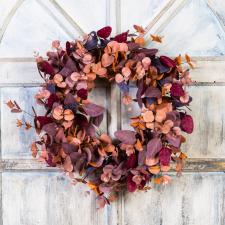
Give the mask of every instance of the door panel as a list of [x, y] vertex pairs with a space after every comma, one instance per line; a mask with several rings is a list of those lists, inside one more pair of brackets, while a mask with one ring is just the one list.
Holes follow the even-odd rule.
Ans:
[[[87, 224], [110, 225], [156, 225], [160, 224], [164, 225], [173, 224], [198, 225], [205, 224], [210, 225], [225, 224], [224, 211], [225, 196], [224, 183], [225, 160], [224, 139], [224, 119], [225, 107], [223, 103], [225, 86], [225, 21], [224, 0], [145, 0], [141, 1], [129, 0], [90, 0], [86, 1], [80, 0], [73, 1], [65, 0], [0, 0], [0, 69], [1, 135], [0, 188], [2, 192], [0, 196], [1, 209], [0, 218], [0, 225], [43, 225], [60, 224], [83, 225]], [[146, 28], [147, 46], [159, 48], [161, 54], [167, 54], [174, 57], [180, 54], [187, 53], [194, 57], [195, 69], [190, 72], [195, 83], [187, 89], [193, 98], [191, 106], [195, 124], [195, 132], [188, 137], [183, 149], [189, 156], [182, 177], [176, 177], [172, 171], [173, 183], [168, 186], [159, 186], [152, 185], [152, 189], [146, 193], [138, 192], [133, 194], [125, 193], [120, 195], [118, 201], [102, 210], [96, 211], [95, 196], [86, 192], [85, 186], [72, 186], [67, 178], [57, 168], [49, 168], [30, 157], [29, 141], [35, 138], [34, 132], [26, 132], [22, 129], [16, 128], [16, 119], [18, 115], [11, 114], [5, 104], [10, 99], [15, 99], [26, 111], [31, 112], [30, 105], [36, 106], [33, 97], [40, 86], [42, 81], [37, 71], [33, 56], [36, 50], [42, 55], [50, 49], [52, 40], [59, 39], [63, 46], [66, 40], [71, 40], [91, 31], [96, 30], [106, 25], [112, 26], [114, 34], [128, 30], [133, 31], [133, 24], [141, 25]], [[129, 117], [139, 114], [139, 110], [135, 104], [128, 108], [121, 104], [120, 93], [116, 85], [107, 86], [101, 82], [97, 82], [95, 91], [90, 95], [93, 101], [100, 104], [108, 109], [101, 127], [101, 131], [108, 132], [112, 137], [115, 130], [122, 128], [130, 130]], [[164, 35], [162, 44], [150, 42], [150, 34]], [[130, 88], [131, 95], [135, 96], [135, 88]], [[29, 118], [26, 114], [20, 114], [22, 118]]]

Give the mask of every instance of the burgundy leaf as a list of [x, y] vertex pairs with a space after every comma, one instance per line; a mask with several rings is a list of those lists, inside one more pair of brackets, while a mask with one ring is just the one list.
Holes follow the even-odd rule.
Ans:
[[75, 123], [79, 126], [83, 128], [87, 127], [89, 124], [86, 116], [85, 116], [81, 114], [76, 114], [75, 117]]
[[132, 175], [128, 175], [127, 179], [126, 180], [127, 185], [127, 189], [129, 192], [133, 192], [137, 189], [137, 185], [136, 184], [132, 179], [133, 176]]
[[169, 166], [171, 157], [171, 153], [172, 153], [171, 149], [167, 148], [168, 147], [164, 147], [160, 150], [159, 154], [160, 164], [164, 166]]
[[51, 117], [43, 116], [37, 116], [37, 118], [36, 116], [34, 120], [35, 122], [35, 127], [39, 129], [42, 129], [43, 126], [47, 124], [52, 123], [53, 121]]
[[181, 122], [180, 126], [182, 130], [189, 134], [191, 134], [193, 132], [194, 124], [192, 117], [189, 115], [184, 115], [181, 120]]
[[114, 39], [114, 41], [116, 41], [120, 43], [128, 41], [127, 40], [128, 33], [129, 31], [126, 32], [124, 32], [120, 34], [115, 36]]
[[70, 55], [71, 52], [70, 47], [70, 42], [67, 41], [66, 44], [66, 49], [67, 55]]
[[53, 67], [51, 66], [49, 62], [45, 61], [41, 61], [43, 62], [38, 63], [38, 67], [40, 70], [41, 71], [52, 76], [54, 76], [55, 72]]
[[125, 144], [131, 145], [135, 143], [136, 141], [136, 136], [135, 138], [136, 132], [128, 130], [119, 130], [114, 133], [114, 134], [116, 138], [120, 141]]
[[151, 139], [148, 143], [147, 145], [147, 149], [146, 158], [151, 158], [155, 157], [156, 154], [161, 150], [162, 146], [162, 144], [161, 139], [156, 137], [156, 138]]
[[151, 86], [147, 88], [145, 92], [145, 96], [151, 98], [161, 98], [162, 94], [160, 90], [158, 88]]
[[53, 163], [53, 158], [52, 154], [49, 153], [48, 156], [47, 160], [46, 158], [46, 163], [51, 167], [56, 167], [56, 163], [54, 161]]
[[128, 158], [125, 164], [126, 168], [128, 169], [135, 168], [137, 165], [137, 156], [135, 154], [131, 154]]
[[161, 63], [166, 66], [171, 68], [176, 67], [176, 63], [174, 62], [175, 61], [170, 58], [166, 56], [160, 56], [160, 58], [159, 58]]
[[89, 104], [85, 104], [83, 107], [83, 111], [84, 110], [86, 114], [92, 117], [96, 117], [104, 113], [105, 109], [104, 107], [97, 105], [93, 103], [87, 103]]
[[110, 26], [105, 26], [107, 27], [104, 27], [97, 31], [97, 35], [102, 38], [105, 39], [109, 37], [111, 33], [112, 29]]
[[144, 91], [144, 83], [143, 79], [142, 79], [138, 81], [138, 89], [136, 95], [137, 101], [140, 108], [142, 108], [142, 104], [143, 104], [142, 100], [142, 96]]
[[87, 89], [81, 88], [83, 89], [79, 89], [77, 92], [77, 96], [84, 100], [86, 100], [88, 96], [88, 92]]
[[171, 89], [170, 90], [171, 96], [177, 97], [184, 96], [185, 93], [181, 84], [175, 83], [173, 83]]
[[55, 94], [51, 94], [47, 100], [46, 106], [50, 108], [52, 108], [52, 107], [54, 103], [59, 101], [59, 99], [57, 95]]

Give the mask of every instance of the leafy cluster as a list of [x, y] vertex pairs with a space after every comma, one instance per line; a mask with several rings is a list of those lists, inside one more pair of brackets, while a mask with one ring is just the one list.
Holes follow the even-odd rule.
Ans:
[[[174, 59], [164, 56], [157, 56], [157, 49], [148, 49], [144, 47], [145, 41], [143, 37], [144, 31], [142, 27], [135, 25], [136, 34], [131, 34], [127, 31], [114, 37], [109, 38], [111, 33], [111, 27], [105, 27], [96, 32], [91, 32], [82, 39], [66, 43], [65, 49], [61, 47], [59, 41], [53, 41], [52, 46], [52, 51], [47, 52], [47, 60], [39, 56], [36, 59], [39, 72], [45, 82], [42, 89], [36, 94], [35, 98], [46, 110], [46, 115], [37, 115], [34, 110], [34, 127], [40, 139], [32, 143], [31, 147], [33, 156], [45, 161], [51, 167], [59, 166], [67, 173], [74, 183], [80, 182], [87, 185], [96, 192], [100, 208], [116, 199], [116, 194], [122, 190], [126, 189], [131, 192], [138, 190], [146, 190], [150, 188], [147, 183], [152, 180], [159, 184], [167, 184], [171, 178], [164, 173], [169, 171], [171, 162], [175, 162], [177, 172], [182, 171], [183, 161], [186, 157], [180, 148], [185, 139], [181, 132], [192, 133], [193, 129], [193, 121], [191, 116], [187, 114], [186, 109], [192, 99], [187, 92], [185, 87], [191, 83], [189, 69], [183, 70], [182, 63], [193, 67], [190, 57], [186, 55], [186, 63], [182, 62], [181, 55]], [[130, 119], [132, 130], [119, 130], [115, 132], [116, 139], [112, 139], [105, 133], [100, 132], [99, 127], [102, 122], [105, 110], [102, 106], [94, 104], [89, 98], [89, 92], [95, 88], [95, 79], [103, 79], [108, 82], [116, 82], [122, 94], [122, 102], [126, 105], [136, 102], [140, 108], [140, 115]], [[8, 101], [8, 105], [14, 113], [23, 111], [16, 102]], [[16, 126], [29, 129], [33, 126], [29, 123], [18, 120]], [[136, 85], [137, 90], [135, 99], [130, 96], [129, 89], [131, 85]], [[162, 42], [162, 37], [151, 35], [152, 40]], [[79, 172], [80, 178], [76, 177]]]

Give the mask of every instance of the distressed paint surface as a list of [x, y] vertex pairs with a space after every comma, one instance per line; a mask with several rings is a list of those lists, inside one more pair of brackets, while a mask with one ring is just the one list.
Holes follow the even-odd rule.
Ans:
[[[221, 102], [224, 97], [225, 68], [224, 57], [217, 57], [225, 54], [224, 35], [225, 13], [223, 0], [152, 0], [148, 1], [120, 0], [83, 1], [55, 0], [0, 0], [0, 52], [1, 122], [1, 149], [3, 159], [0, 163], [0, 170], [2, 177], [2, 212], [0, 216], [0, 225], [48, 225], [54, 224], [83, 225], [87, 224], [110, 225], [149, 225], [154, 224], [171, 225], [202, 225], [224, 225], [225, 202], [224, 197], [224, 173], [216, 173], [218, 171], [225, 171], [224, 130], [223, 122], [225, 109]], [[187, 161], [184, 175], [180, 178], [175, 178], [172, 184], [167, 187], [156, 187], [147, 193], [140, 193], [121, 195], [117, 203], [111, 205], [100, 211], [96, 211], [94, 197], [90, 195], [85, 196], [84, 186], [72, 187], [64, 176], [55, 170], [37, 162], [30, 158], [29, 145], [32, 135], [18, 130], [15, 125], [16, 115], [10, 114], [4, 103], [11, 97], [16, 98], [28, 111], [30, 103], [34, 101], [32, 96], [42, 81], [37, 73], [35, 64], [32, 60], [33, 52], [37, 50], [42, 54], [49, 49], [52, 40], [59, 39], [63, 42], [79, 36], [83, 32], [88, 32], [106, 25], [112, 25], [114, 34], [132, 28], [133, 23], [148, 27], [147, 39], [150, 34], [157, 33], [164, 36], [163, 45], [153, 44], [165, 53], [174, 56], [180, 53], [188, 53], [192, 56], [196, 56], [196, 69], [191, 72], [194, 80], [199, 83], [189, 89], [190, 93], [194, 98], [192, 105], [194, 119], [198, 119], [194, 135], [190, 136], [185, 147], [189, 156], [194, 158]], [[118, 87], [114, 86], [103, 88], [102, 83], [92, 96], [93, 100], [109, 109], [103, 123], [102, 130], [108, 129], [109, 134], [113, 135], [114, 131], [121, 127], [130, 129], [127, 117], [138, 114], [135, 107], [129, 110], [124, 107], [120, 108]], [[193, 173], [198, 171], [213, 172], [213, 173]], [[136, 13], [130, 17], [130, 13], [134, 8]]]
[[[153, 18], [161, 11], [168, 1], [169, 0], [150, 0], [152, 1], [146, 0], [139, 1], [133, 0], [122, 0], [121, 3], [121, 29], [122, 31], [126, 31], [129, 29], [131, 32], [134, 31], [133, 24], [141, 25], [145, 28]], [[141, 17], [139, 13], [134, 13], [136, 12], [141, 12]]]
[[[1, 41], [0, 50], [0, 57], [33, 57], [36, 50], [39, 54], [44, 56], [46, 51], [50, 49], [51, 43], [53, 40], [60, 39], [64, 44], [66, 40], [70, 40], [79, 34], [70, 26], [68, 24], [63, 17], [58, 14], [47, 7], [43, 1], [28, 0], [30, 1], [24, 1], [20, 7], [16, 11], [7, 28]], [[56, 18], [52, 18], [53, 14]], [[16, 33], [16, 39], [14, 38]]]
[[124, 225], [182, 225], [180, 224], [189, 225], [221, 225], [225, 224], [224, 210], [225, 194], [225, 177], [224, 173], [218, 173], [214, 174], [210, 173], [202, 173], [198, 174], [185, 174], [179, 178], [174, 178], [173, 183], [168, 186], [153, 186], [153, 189], [146, 193], [142, 192], [131, 194], [126, 194], [124, 200]]
[[59, 4], [71, 17], [73, 20], [78, 22], [80, 27], [82, 27], [85, 32], [90, 32], [94, 30], [97, 30], [107, 25], [107, 4], [107, 0], [84, 0], [86, 1], [78, 0], [74, 1], [66, 0], [56, 0], [55, 2]]
[[[78, 224], [87, 225], [91, 224], [95, 225], [97, 221], [97, 214], [93, 213], [95, 210], [95, 201], [94, 196], [85, 192], [85, 186], [79, 185], [73, 187], [63, 174], [55, 173], [22, 173], [24, 174], [9, 172], [2, 175], [2, 185], [3, 191], [2, 195], [3, 209], [3, 225], [60, 225], [64, 224], [73, 225]], [[79, 201], [82, 197], [83, 201]]]
[[[152, 46], [159, 48], [162, 53], [171, 55], [175, 55], [188, 53], [193, 56], [216, 56], [225, 54], [225, 36], [224, 31], [217, 19], [213, 13], [209, 8], [204, 0], [188, 0], [181, 10], [170, 20], [172, 21], [166, 21], [165, 28], [158, 29], [159, 34], [164, 37], [162, 44], [149, 44]], [[179, 34], [176, 32], [179, 31]]]

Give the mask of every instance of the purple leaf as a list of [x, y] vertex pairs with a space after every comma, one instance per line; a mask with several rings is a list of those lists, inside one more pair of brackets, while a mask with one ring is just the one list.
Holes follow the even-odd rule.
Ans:
[[174, 136], [170, 131], [167, 135], [166, 133], [166, 139], [168, 142], [170, 144], [177, 148], [179, 148], [181, 144], [181, 137], [179, 136]]
[[160, 90], [158, 88], [151, 86], [147, 88], [145, 92], [145, 96], [151, 98], [161, 98], [162, 94]]
[[95, 137], [96, 135], [95, 127], [91, 124], [90, 123], [88, 127], [86, 127], [87, 136], [88, 135], [92, 136], [90, 137]]
[[114, 134], [116, 138], [120, 141], [125, 144], [131, 145], [135, 143], [136, 141], [136, 136], [135, 138], [136, 133], [134, 131], [126, 130], [119, 130], [114, 133]]
[[93, 125], [97, 126], [98, 128], [100, 126], [101, 122], [102, 122], [104, 117], [103, 114], [100, 115], [96, 117], [93, 117], [92, 120]]
[[46, 132], [47, 134], [51, 136], [55, 136], [55, 135], [57, 131], [57, 127], [56, 123], [49, 123], [45, 125], [42, 127], [42, 130]]
[[158, 69], [158, 71], [160, 74], [168, 72], [170, 69], [170, 68], [165, 66], [160, 62], [159, 58], [156, 58], [152, 60], [152, 64]]
[[87, 103], [89, 104], [85, 104], [83, 107], [83, 111], [84, 110], [86, 114], [92, 117], [96, 117], [102, 115], [104, 113], [105, 109], [104, 107], [97, 105], [93, 103]]
[[155, 157], [156, 154], [160, 151], [162, 147], [162, 143], [160, 138], [154, 138], [150, 140], [147, 145], [147, 149], [146, 158], [150, 158]]
[[75, 103], [75, 99], [73, 95], [70, 93], [69, 93], [65, 96], [64, 103], [65, 105], [69, 105]]
[[66, 154], [70, 154], [76, 151], [78, 148], [77, 146], [75, 147], [76, 146], [68, 143], [62, 143], [62, 147], [64, 151]]
[[92, 31], [89, 35], [89, 37], [86, 43], [85, 44], [85, 48], [88, 50], [92, 50], [96, 48], [98, 43], [98, 39], [96, 34], [97, 33], [93, 31], [93, 33]]

